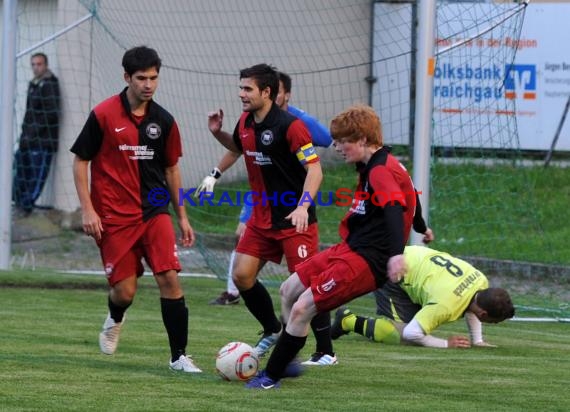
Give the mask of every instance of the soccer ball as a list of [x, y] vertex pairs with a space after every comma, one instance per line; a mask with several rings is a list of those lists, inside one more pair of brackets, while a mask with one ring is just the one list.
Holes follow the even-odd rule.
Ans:
[[220, 349], [217, 355], [216, 362], [216, 370], [223, 379], [229, 381], [246, 381], [253, 377], [257, 372], [259, 363], [258, 357], [254, 349], [248, 344], [241, 342], [230, 342]]

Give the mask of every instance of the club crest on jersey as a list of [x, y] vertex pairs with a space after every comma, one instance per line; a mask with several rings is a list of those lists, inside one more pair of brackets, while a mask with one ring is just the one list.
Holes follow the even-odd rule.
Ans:
[[158, 139], [161, 135], [161, 127], [156, 123], [149, 123], [146, 128], [146, 135], [151, 139]]
[[261, 133], [261, 143], [265, 145], [269, 145], [273, 142], [274, 138], [273, 134], [271, 130], [266, 130]]

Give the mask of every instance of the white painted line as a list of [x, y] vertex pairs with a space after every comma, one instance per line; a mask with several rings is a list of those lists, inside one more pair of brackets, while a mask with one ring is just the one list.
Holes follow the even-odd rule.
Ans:
[[[58, 273], [66, 274], [83, 275], [95, 275], [104, 276], [104, 272], [102, 271], [75, 270], [68, 270], [64, 271], [58, 271]], [[216, 275], [204, 273], [188, 273], [180, 272], [179, 275], [180, 277], [203, 278], [208, 278], [215, 279], [219, 278]], [[153, 276], [149, 273], [145, 273], [144, 276]]]
[[510, 321], [531, 322], [553, 322], [570, 323], [570, 318], [544, 317], [538, 318], [540, 317], [533, 318], [515, 317], [510, 319]]

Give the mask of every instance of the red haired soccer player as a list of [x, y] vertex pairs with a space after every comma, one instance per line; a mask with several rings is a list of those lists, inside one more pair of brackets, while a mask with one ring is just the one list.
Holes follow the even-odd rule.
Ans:
[[[351, 300], [383, 286], [388, 280], [397, 281], [404, 275], [406, 270], [403, 253], [405, 245], [413, 223], [416, 206], [416, 194], [410, 177], [403, 165], [397, 160], [383, 144], [380, 120], [371, 107], [360, 105], [349, 108], [332, 119], [330, 130], [337, 150], [346, 161], [356, 165], [359, 175], [359, 183], [354, 193], [366, 193], [370, 194], [353, 199], [352, 205], [339, 226], [342, 242], [318, 254], [296, 267], [296, 272], [281, 285], [282, 316], [286, 321], [286, 328], [280, 337], [264, 371], [247, 384], [248, 388], [267, 389], [278, 387], [280, 379], [289, 373], [285, 370], [305, 344], [311, 319], [319, 313], [330, 311]], [[375, 192], [407, 194], [392, 201], [386, 198], [384, 202], [370, 201]]]

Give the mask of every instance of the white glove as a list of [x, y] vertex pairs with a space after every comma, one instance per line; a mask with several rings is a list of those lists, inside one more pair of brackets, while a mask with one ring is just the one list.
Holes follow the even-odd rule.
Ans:
[[214, 187], [216, 183], [218, 178], [221, 176], [221, 172], [218, 168], [214, 168], [210, 174], [210, 175], [205, 177], [200, 185], [196, 189], [194, 193], [194, 198], [199, 198], [201, 193], [206, 192], [214, 192]]

